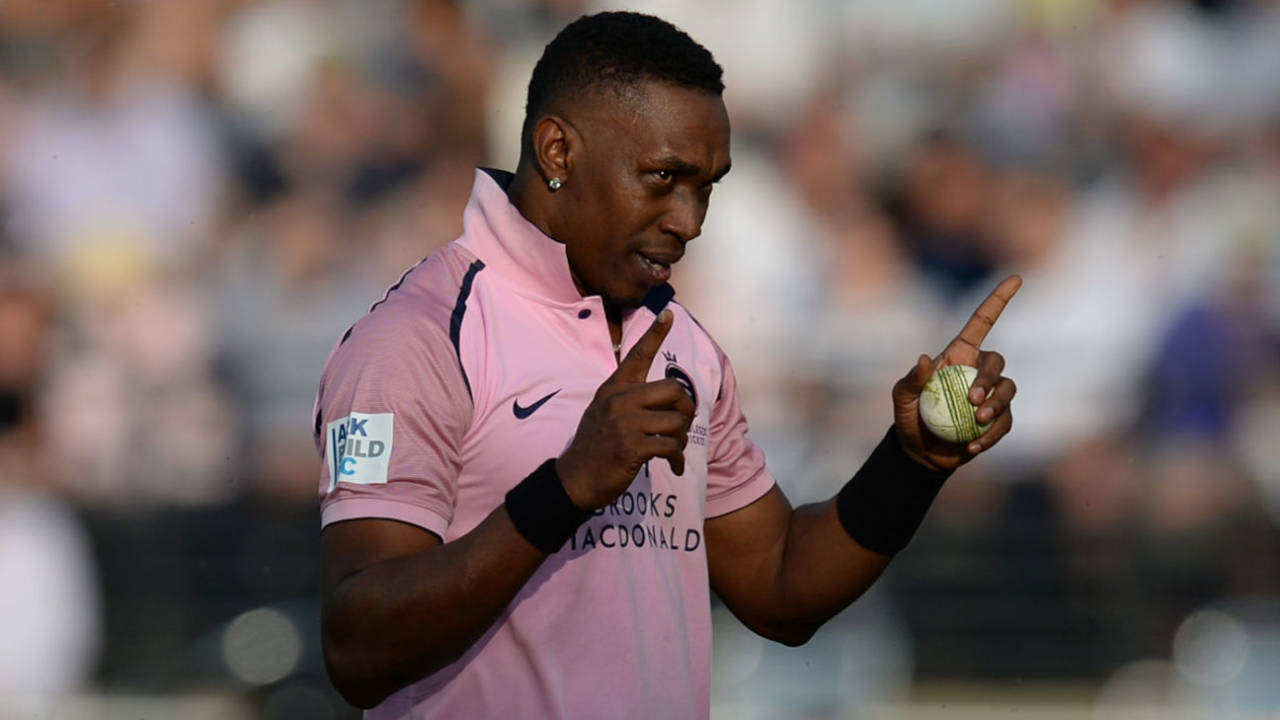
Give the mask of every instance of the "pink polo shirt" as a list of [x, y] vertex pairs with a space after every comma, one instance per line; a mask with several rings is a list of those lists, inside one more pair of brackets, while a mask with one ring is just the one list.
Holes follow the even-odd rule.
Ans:
[[[564, 247], [531, 225], [505, 197], [508, 174], [478, 170], [461, 237], [414, 267], [347, 333], [329, 358], [316, 400], [316, 441], [324, 460], [320, 484], [322, 525], [355, 518], [388, 518], [418, 525], [451, 542], [474, 528], [504, 500], [505, 493], [545, 460], [564, 451], [595, 391], [617, 366], [600, 297], [581, 297], [572, 282]], [[549, 557], [485, 635], [457, 661], [399, 691], [365, 715], [369, 718], [700, 718], [709, 716], [710, 604], [703, 522], [753, 503], [774, 485], [760, 450], [748, 438], [731, 367], [719, 347], [662, 285], [623, 319], [623, 354], [638, 340], [664, 306], [674, 310], [674, 324], [650, 370], [649, 380], [676, 377], [692, 387], [697, 408], [685, 454], [686, 472], [677, 478], [663, 459], [652, 460], [617, 501], [595, 514], [559, 552]]]

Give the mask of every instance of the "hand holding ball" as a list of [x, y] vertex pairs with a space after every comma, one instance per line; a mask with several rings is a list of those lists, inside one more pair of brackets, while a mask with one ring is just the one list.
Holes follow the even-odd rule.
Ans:
[[968, 400], [968, 392], [978, 373], [977, 368], [963, 365], [949, 365], [935, 371], [925, 386], [919, 400], [920, 416], [926, 426], [934, 435], [949, 442], [966, 443], [979, 438], [993, 423], [979, 424], [976, 419], [976, 407]]

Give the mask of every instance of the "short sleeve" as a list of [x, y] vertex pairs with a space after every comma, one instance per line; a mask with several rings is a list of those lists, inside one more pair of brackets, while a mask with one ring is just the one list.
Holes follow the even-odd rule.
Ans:
[[320, 483], [322, 526], [355, 518], [385, 518], [411, 523], [443, 537], [452, 517], [460, 468], [459, 449], [473, 413], [470, 395], [447, 331], [427, 318], [413, 316], [396, 307], [384, 307], [364, 317], [330, 355], [317, 397], [315, 427], [317, 446], [323, 459]]
[[730, 513], [748, 505], [761, 497], [773, 487], [775, 480], [767, 470], [763, 451], [747, 437], [748, 425], [740, 406], [735, 375], [726, 355], [717, 347], [722, 369], [721, 384], [718, 397], [713, 407], [709, 432], [709, 451], [707, 481], [706, 517], [710, 518]]

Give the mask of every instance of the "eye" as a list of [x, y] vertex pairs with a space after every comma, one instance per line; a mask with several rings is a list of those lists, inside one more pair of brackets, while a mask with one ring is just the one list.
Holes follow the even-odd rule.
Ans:
[[669, 170], [657, 170], [654, 174], [659, 180], [665, 183], [670, 181], [674, 177], [673, 173]]

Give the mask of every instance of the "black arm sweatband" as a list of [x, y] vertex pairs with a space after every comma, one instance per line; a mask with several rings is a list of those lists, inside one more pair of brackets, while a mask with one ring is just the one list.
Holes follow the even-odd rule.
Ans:
[[505, 507], [518, 532], [533, 545], [549, 555], [558, 551], [577, 529], [592, 513], [578, 508], [567, 494], [555, 469], [555, 459], [551, 458], [542, 464], [506, 494]]
[[894, 428], [890, 427], [888, 432], [855, 475], [840, 491], [836, 501], [839, 520], [850, 537], [864, 547], [877, 553], [891, 555], [905, 548], [921, 523], [933, 500], [951, 473], [933, 471], [919, 464], [903, 451]]

